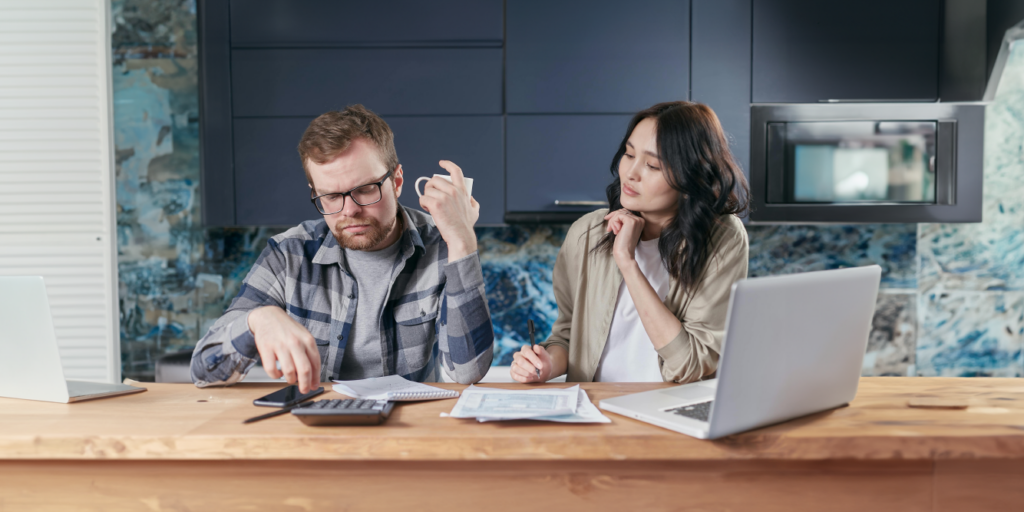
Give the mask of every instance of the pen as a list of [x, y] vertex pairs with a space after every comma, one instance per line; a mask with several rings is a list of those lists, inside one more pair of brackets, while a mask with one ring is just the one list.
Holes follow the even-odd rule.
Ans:
[[[528, 319], [528, 325], [529, 339], [531, 346], [531, 348], [535, 346], [535, 330], [534, 323], [532, 319]], [[539, 368], [535, 369], [537, 377], [540, 377], [540, 373]]]
[[284, 414], [295, 408], [305, 407], [315, 402], [316, 401], [308, 401], [306, 402], [302, 402], [273, 411], [269, 413], [247, 419], [242, 422], [243, 424], [247, 424]]

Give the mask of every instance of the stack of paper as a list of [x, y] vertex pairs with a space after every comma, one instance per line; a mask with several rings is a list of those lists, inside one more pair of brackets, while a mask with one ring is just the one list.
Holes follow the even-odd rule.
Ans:
[[464, 391], [449, 416], [457, 418], [475, 418], [480, 422], [524, 419], [548, 421], [580, 423], [610, 423], [610, 419], [604, 416], [590, 400], [586, 392], [577, 385], [566, 389], [508, 390], [471, 386]]

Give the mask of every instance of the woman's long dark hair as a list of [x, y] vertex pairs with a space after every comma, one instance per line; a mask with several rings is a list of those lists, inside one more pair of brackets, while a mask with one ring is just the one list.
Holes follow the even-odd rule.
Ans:
[[[698, 103], [681, 101], [661, 103], [640, 112], [633, 117], [611, 165], [614, 180], [606, 189], [610, 211], [621, 209], [621, 182], [618, 170], [629, 137], [640, 122], [649, 118], [656, 122], [658, 153], [666, 181], [678, 194], [676, 215], [662, 231], [658, 245], [660, 255], [672, 277], [687, 289], [697, 286], [710, 259], [710, 244], [716, 228], [726, 215], [741, 214], [747, 210], [748, 187], [743, 174], [733, 158], [718, 118], [708, 106]], [[615, 235], [608, 232], [593, 250], [612, 250]]]

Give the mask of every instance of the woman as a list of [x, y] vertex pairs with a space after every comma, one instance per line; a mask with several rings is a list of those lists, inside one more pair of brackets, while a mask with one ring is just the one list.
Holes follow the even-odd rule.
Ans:
[[669, 102], [654, 106], [635, 115], [611, 165], [614, 182], [606, 189], [610, 208], [590, 213], [572, 224], [557, 258], [552, 282], [559, 313], [548, 340], [534, 347], [525, 346], [515, 354], [510, 374], [519, 383], [543, 382], [567, 372], [567, 381], [663, 381], [685, 383], [707, 378], [716, 372], [731, 285], [746, 276], [748, 256], [747, 233], [737, 216], [746, 210], [747, 185], [732, 157], [718, 119], [708, 106], [689, 102]]

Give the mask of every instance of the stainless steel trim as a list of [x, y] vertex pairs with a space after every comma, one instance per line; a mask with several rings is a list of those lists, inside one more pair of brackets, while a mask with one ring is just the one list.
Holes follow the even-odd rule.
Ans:
[[785, 203], [787, 199], [785, 189], [786, 178], [785, 173], [785, 152], [786, 124], [770, 122], [767, 125], [767, 154], [766, 160], [767, 186], [767, 203]]
[[597, 201], [585, 200], [573, 201], [555, 200], [553, 205], [560, 206], [606, 206], [609, 204], [605, 201]]
[[938, 129], [936, 135], [936, 162], [935, 166], [936, 184], [936, 204], [943, 205], [956, 205], [956, 142], [957, 122], [953, 120], [938, 121]]
[[917, 99], [858, 99], [852, 98], [850, 99], [825, 99], [819, 100], [819, 103], [832, 103], [830, 104], [839, 103], [933, 103], [938, 102], [934, 99], [923, 98]]
[[504, 216], [504, 222], [508, 224], [571, 224], [580, 218], [590, 212], [584, 209], [577, 210], [544, 211], [536, 212], [506, 212]]
[[1013, 42], [1017, 40], [1024, 39], [1024, 20], [1006, 31], [1003, 38], [992, 70], [988, 80], [982, 101], [987, 102], [993, 101], [998, 90], [999, 85], [1004, 69], [1009, 58], [1010, 48]]

